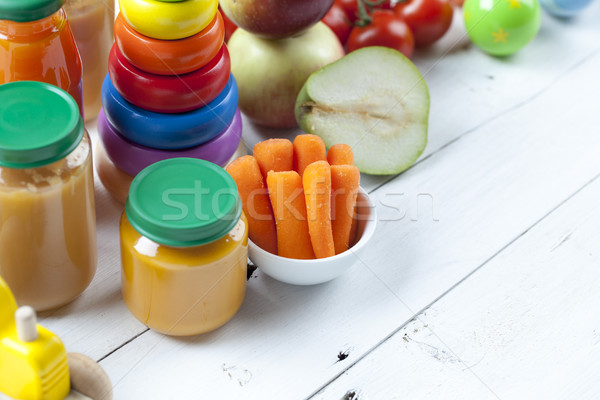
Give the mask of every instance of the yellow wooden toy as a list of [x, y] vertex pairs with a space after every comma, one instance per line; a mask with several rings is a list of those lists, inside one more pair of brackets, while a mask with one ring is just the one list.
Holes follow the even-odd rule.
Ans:
[[106, 375], [94, 361], [80, 354], [67, 354], [64, 346], [57, 336], [37, 323], [35, 311], [31, 307], [25, 306], [18, 308], [14, 298], [6, 283], [0, 277], [0, 400], [8, 399], [27, 400], [68, 400], [81, 399], [108, 400], [112, 398], [112, 388]]

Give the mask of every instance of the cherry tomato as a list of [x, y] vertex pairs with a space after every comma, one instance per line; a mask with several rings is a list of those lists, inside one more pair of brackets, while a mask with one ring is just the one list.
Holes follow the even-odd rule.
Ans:
[[353, 24], [356, 20], [357, 19], [358, 5], [357, 0], [335, 0], [335, 1], [334, 5], [338, 5], [344, 10], [349, 21]]
[[449, 28], [451, 24], [453, 15], [453, 9], [448, 0], [409, 0], [409, 1], [397, 4], [394, 8], [396, 15], [405, 21], [409, 26], [413, 32], [416, 46], [421, 47], [429, 45], [441, 38]]
[[450, 3], [454, 6], [458, 7], [462, 7], [462, 6], [464, 2], [464, 0], [450, 0]]
[[383, 3], [375, 7], [375, 9], [380, 9], [391, 10], [392, 8], [391, 1], [389, 0], [385, 0]]
[[343, 46], [345, 44], [351, 31], [352, 27], [346, 14], [343, 8], [336, 2], [330, 9], [327, 13], [322, 20], [336, 35], [339, 39]]
[[224, 23], [225, 31], [225, 41], [228, 42], [230, 37], [233, 33], [238, 27], [228, 18], [224, 12], [222, 12], [220, 5], [219, 7], [219, 11], [221, 14]]
[[409, 26], [392, 12], [385, 10], [375, 10], [372, 15], [372, 19], [371, 23], [363, 27], [357, 26], [352, 29], [347, 44], [348, 53], [363, 47], [372, 46], [383, 46], [398, 50], [406, 56], [410, 58], [414, 49], [414, 38]]

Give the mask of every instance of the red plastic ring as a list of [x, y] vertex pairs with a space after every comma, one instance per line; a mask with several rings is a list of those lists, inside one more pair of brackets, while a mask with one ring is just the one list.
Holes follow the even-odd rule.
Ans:
[[109, 57], [109, 73], [112, 83], [121, 96], [134, 105], [149, 111], [161, 113], [177, 113], [195, 110], [204, 106], [216, 98], [226, 86], [230, 75], [230, 58], [226, 46], [222, 46], [217, 55], [205, 66], [193, 72], [184, 75], [170, 76], [153, 74], [140, 70], [127, 61], [116, 45], [112, 47]]
[[115, 41], [124, 57], [134, 66], [146, 72], [162, 75], [175, 75], [189, 73], [202, 67], [211, 61], [217, 54], [223, 44], [225, 32], [223, 18], [219, 12], [207, 27], [196, 35], [183, 39], [166, 41], [151, 38], [143, 35], [136, 31], [128, 24], [119, 12], [114, 27]]

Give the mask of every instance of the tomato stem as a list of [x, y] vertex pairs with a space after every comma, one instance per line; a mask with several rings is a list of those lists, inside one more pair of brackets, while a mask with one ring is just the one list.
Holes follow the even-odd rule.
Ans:
[[367, 2], [371, 0], [357, 0], [357, 19], [355, 22], [355, 26], [363, 27], [369, 25], [372, 21], [372, 17], [370, 12], [370, 8]]
[[[363, 27], [369, 25], [372, 21], [372, 14], [373, 10], [382, 5], [386, 0], [357, 0], [357, 19], [354, 24], [356, 26]], [[392, 0], [392, 4], [397, 4], [406, 2], [411, 0], [396, 0], [395, 2]]]

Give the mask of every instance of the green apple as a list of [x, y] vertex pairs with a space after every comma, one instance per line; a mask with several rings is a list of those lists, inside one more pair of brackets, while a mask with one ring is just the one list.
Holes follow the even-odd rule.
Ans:
[[239, 87], [239, 107], [244, 114], [258, 124], [276, 128], [285, 128], [297, 126], [294, 111], [297, 96], [304, 83], [311, 73], [344, 56], [344, 50], [336, 35], [324, 24], [320, 22], [295, 37], [273, 40], [259, 37], [239, 28], [233, 33], [228, 44], [231, 61], [231, 69]]
[[412, 165], [426, 148], [430, 99], [428, 88], [423, 77], [413, 63], [397, 50], [381, 47], [367, 47], [353, 52], [336, 62], [324, 67], [311, 75], [298, 95], [295, 112], [298, 123], [303, 130], [321, 136], [328, 148], [335, 144], [344, 143], [353, 147], [356, 166], [364, 173], [381, 175], [400, 173]]

